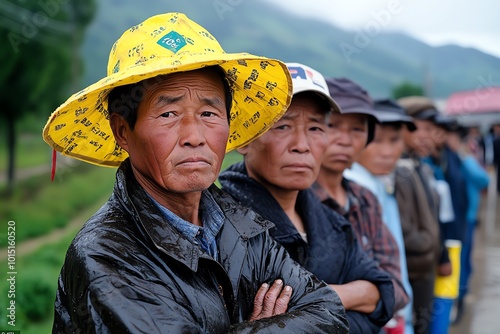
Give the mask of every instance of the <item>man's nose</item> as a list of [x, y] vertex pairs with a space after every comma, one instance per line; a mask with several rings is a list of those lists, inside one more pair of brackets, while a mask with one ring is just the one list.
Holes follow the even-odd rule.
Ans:
[[310, 148], [309, 144], [310, 145], [307, 134], [305, 129], [298, 128], [293, 132], [292, 137], [292, 151], [298, 152], [300, 153], [309, 152]]
[[352, 138], [350, 133], [348, 132], [350, 131], [340, 130], [335, 130], [333, 137], [334, 136], [333, 142], [339, 145], [346, 146], [351, 146], [352, 144]]
[[205, 130], [202, 121], [193, 116], [184, 116], [181, 122], [181, 125], [179, 129], [180, 144], [183, 146], [189, 146], [196, 147], [202, 145], [206, 142], [205, 134]]

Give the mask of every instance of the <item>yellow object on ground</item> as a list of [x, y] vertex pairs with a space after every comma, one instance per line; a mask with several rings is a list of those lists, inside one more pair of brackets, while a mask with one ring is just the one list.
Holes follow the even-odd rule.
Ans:
[[452, 266], [452, 274], [449, 276], [437, 276], [436, 278], [434, 291], [435, 297], [439, 298], [443, 298], [454, 299], [458, 297], [459, 291], [460, 270], [460, 266], [461, 242], [458, 240], [446, 240], [445, 244], [448, 250], [449, 256]]

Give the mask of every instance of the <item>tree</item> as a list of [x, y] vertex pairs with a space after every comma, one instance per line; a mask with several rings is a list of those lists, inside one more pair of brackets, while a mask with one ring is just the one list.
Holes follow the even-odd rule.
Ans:
[[16, 123], [27, 113], [43, 114], [47, 115], [63, 102], [71, 90], [76, 92], [81, 60], [78, 50], [83, 38], [83, 32], [93, 17], [96, 9], [95, 0], [25, 0], [21, 2], [12, 0], [0, 0], [0, 45], [4, 46], [0, 50], [0, 87], [0, 103], [1, 107], [0, 116], [5, 122], [8, 157], [7, 176], [7, 193], [11, 194], [13, 190], [15, 165]]
[[416, 85], [410, 82], [404, 82], [399, 85], [395, 86], [392, 90], [392, 97], [397, 100], [398, 99], [403, 97], [412, 96], [424, 96], [424, 92], [422, 87], [418, 85]]

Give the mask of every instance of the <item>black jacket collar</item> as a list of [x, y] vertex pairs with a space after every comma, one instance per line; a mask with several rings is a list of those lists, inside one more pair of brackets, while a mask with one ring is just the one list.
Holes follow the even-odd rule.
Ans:
[[[142, 226], [146, 234], [160, 251], [174, 258], [185, 265], [193, 271], [197, 271], [199, 259], [208, 257], [198, 246], [193, 244], [179, 233], [166, 219], [134, 177], [128, 158], [122, 164], [117, 172], [114, 195], [124, 209], [138, 225]], [[260, 219], [255, 219], [255, 214], [248, 209], [240, 207], [230, 196], [222, 192], [213, 184], [208, 190], [212, 195], [221, 208], [226, 218], [223, 226], [218, 236], [218, 245], [222, 262], [228, 262], [232, 261], [229, 255], [233, 253], [234, 249], [238, 249], [244, 253], [246, 249], [246, 240], [267, 230], [273, 226], [267, 221]], [[242, 263], [238, 265], [228, 266], [223, 267], [239, 271]]]

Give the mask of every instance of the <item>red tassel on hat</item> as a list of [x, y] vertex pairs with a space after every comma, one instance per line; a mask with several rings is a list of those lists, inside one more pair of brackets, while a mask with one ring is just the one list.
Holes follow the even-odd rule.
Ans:
[[55, 176], [56, 169], [56, 165], [57, 151], [54, 149], [53, 148], [52, 155], [52, 159], [51, 176], [51, 181], [53, 181]]

